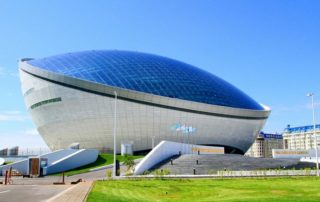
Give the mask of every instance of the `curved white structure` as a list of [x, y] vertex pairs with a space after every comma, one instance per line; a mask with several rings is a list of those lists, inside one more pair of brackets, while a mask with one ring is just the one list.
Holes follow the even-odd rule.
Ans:
[[[40, 159], [42, 158], [47, 160], [47, 165], [43, 169], [43, 174], [45, 175], [63, 172], [83, 166], [91, 163], [96, 161], [98, 157], [99, 152], [97, 150], [87, 149], [79, 149], [81, 150], [73, 149], [63, 149], [34, 157]], [[24, 175], [29, 175], [29, 158], [19, 161], [15, 162], [8, 165], [0, 166], [0, 176], [5, 175], [6, 171], [11, 168], [18, 171]], [[1, 157], [0, 162], [1, 164]]]
[[5, 160], [2, 158], [0, 158], [0, 166], [4, 164]]
[[193, 154], [198, 155], [198, 152], [202, 154], [224, 154], [224, 148], [222, 147], [212, 147], [195, 145], [189, 144], [179, 143], [167, 141], [162, 141], [154, 148], [153, 148], [151, 152], [150, 152], [136, 165], [133, 173], [136, 175], [141, 175], [145, 171], [150, 169], [163, 161], [167, 160], [172, 157], [174, 156], [186, 154]]
[[[164, 140], [196, 144], [224, 146], [227, 153], [244, 153], [251, 145], [268, 118], [270, 110], [263, 106], [256, 103], [229, 84], [219, 80], [215, 77], [207, 80], [216, 80], [217, 89], [222, 89], [222, 92], [210, 92], [211, 86], [207, 92], [208, 96], [201, 94], [188, 98], [197, 82], [190, 86], [190, 93], [180, 94], [161, 95], [162, 91], [158, 94], [129, 89], [94, 80], [101, 77], [95, 71], [97, 67], [90, 65], [85, 66], [86, 71], [81, 73], [81, 60], [88, 61], [88, 59], [81, 55], [80, 59], [66, 58], [72, 60], [72, 64], [64, 65], [65, 56], [56, 58], [53, 66], [50, 58], [42, 59], [40, 64], [35, 60], [21, 60], [19, 64], [22, 89], [26, 105], [39, 132], [51, 149], [65, 148], [72, 143], [77, 142], [84, 148], [108, 149], [113, 150], [114, 91], [118, 93], [117, 110], [117, 152], [120, 152], [120, 143], [133, 143], [135, 151], [151, 149], [153, 140], [155, 145]], [[198, 71], [206, 77], [210, 74], [201, 70], [190, 68], [190, 71]], [[159, 58], [160, 62], [171, 64], [169, 59], [163, 60]], [[59, 66], [68, 73], [56, 71]], [[240, 107], [223, 106], [224, 102], [228, 105], [239, 105]], [[178, 84], [169, 84], [175, 87], [187, 78], [183, 78]], [[225, 84], [231, 93], [223, 91]], [[119, 80], [125, 73], [121, 72], [118, 76]], [[189, 83], [185, 83], [185, 88], [187, 92]], [[109, 61], [108, 54], [103, 59]], [[90, 78], [84, 80], [81, 75]], [[69, 76], [70, 72], [77, 76]], [[199, 91], [203, 87], [199, 84]], [[79, 65], [79, 69], [73, 68]], [[147, 75], [151, 78], [150, 74], [144, 73]], [[127, 86], [133, 84], [128, 82]], [[183, 85], [180, 90], [185, 89]], [[232, 102], [227, 101], [228, 97]], [[133, 61], [137, 60], [135, 56]], [[51, 68], [42, 68], [47, 66]]]

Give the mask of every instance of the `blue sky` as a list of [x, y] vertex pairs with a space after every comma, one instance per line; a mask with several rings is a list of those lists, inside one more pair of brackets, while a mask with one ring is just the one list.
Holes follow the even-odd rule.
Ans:
[[[130, 0], [125, 1], [113, 0], [89, 1], [73, 0], [38, 1], [0, 0], [0, 90], [1, 94], [0, 115], [0, 147], [18, 145], [31, 147], [46, 146], [37, 132], [26, 110], [21, 93], [17, 65], [17, 58], [30, 57], [38, 58], [73, 51], [97, 49], [108, 49], [131, 50], [153, 53], [177, 59], [202, 68], [234, 84], [256, 100], [271, 107], [272, 113], [264, 129], [265, 132], [280, 132], [289, 124], [296, 126], [311, 124], [312, 118], [309, 98], [305, 96], [307, 92], [315, 92], [317, 105], [320, 100], [320, 1], [302, 0], [267, 0], [263, 1], [229, 0], [204, 0], [198, 1], [176, 0]], [[320, 112], [317, 106], [317, 119], [320, 120]]]

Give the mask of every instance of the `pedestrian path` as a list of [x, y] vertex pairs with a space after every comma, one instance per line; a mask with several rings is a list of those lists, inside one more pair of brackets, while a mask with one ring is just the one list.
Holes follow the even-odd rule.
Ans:
[[87, 182], [80, 182], [80, 183], [69, 188], [57, 195], [48, 200], [48, 202], [83, 202], [87, 199], [86, 198], [90, 191], [93, 184], [92, 180]]

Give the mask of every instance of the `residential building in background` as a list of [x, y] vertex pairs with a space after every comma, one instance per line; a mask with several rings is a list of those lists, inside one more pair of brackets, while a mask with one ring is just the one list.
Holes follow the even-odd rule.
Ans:
[[[289, 124], [285, 129], [283, 133], [283, 135], [284, 149], [297, 150], [307, 150], [311, 149], [315, 147], [313, 133], [313, 125], [304, 126], [298, 127], [291, 127]], [[316, 135], [319, 136], [320, 134], [320, 124], [316, 126]], [[319, 144], [319, 138], [318, 140], [318, 146]]]
[[255, 140], [251, 147], [250, 148], [246, 153], [247, 156], [262, 158], [272, 158], [272, 149], [282, 149], [283, 147], [283, 138], [281, 134], [269, 134], [261, 132]]

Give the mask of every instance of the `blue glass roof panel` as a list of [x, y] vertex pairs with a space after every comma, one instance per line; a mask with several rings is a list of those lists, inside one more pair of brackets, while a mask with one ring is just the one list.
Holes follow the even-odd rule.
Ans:
[[263, 107], [247, 95], [229, 83], [214, 75], [191, 65], [175, 60], [160, 56], [138, 52], [109, 50], [96, 50], [92, 51], [86, 51], [63, 54], [44, 58], [26, 61], [31, 65], [56, 73], [76, 78], [106, 85], [118, 87], [163, 96], [209, 104], [238, 108], [257, 110], [263, 110]]

